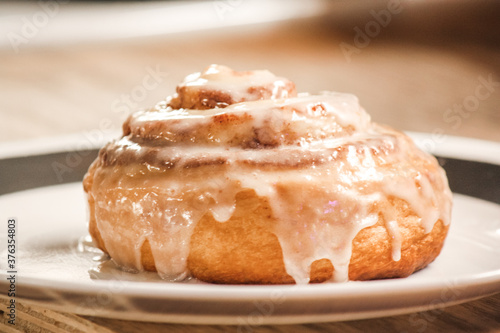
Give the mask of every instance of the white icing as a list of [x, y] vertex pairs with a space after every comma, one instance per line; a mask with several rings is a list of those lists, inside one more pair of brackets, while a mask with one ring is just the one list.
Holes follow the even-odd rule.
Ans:
[[401, 258], [401, 249], [402, 241], [400, 231], [399, 229], [397, 220], [386, 217], [386, 227], [390, 236], [392, 240], [392, 259], [395, 261], [399, 261]]
[[[243, 189], [253, 189], [258, 196], [268, 198], [276, 224], [273, 230], [281, 245], [286, 271], [299, 283], [308, 283], [311, 264], [316, 260], [325, 258], [331, 261], [335, 269], [332, 280], [338, 282], [347, 281], [353, 241], [359, 231], [378, 222], [379, 215], [370, 211], [374, 205], [380, 208], [392, 245], [392, 259], [397, 262], [401, 257], [402, 238], [398, 224], [396, 208], [390, 203], [391, 198], [401, 198], [417, 214], [427, 234], [439, 219], [448, 225], [451, 203], [451, 195], [444, 173], [433, 158], [421, 152], [408, 139], [397, 132], [371, 123], [370, 118], [351, 94], [324, 93], [291, 98], [237, 103], [224, 109], [200, 110], [173, 110], [163, 107], [150, 111], [136, 113], [130, 120], [131, 132], [142, 136], [157, 127], [156, 137], [166, 138], [171, 144], [159, 147], [157, 158], [176, 160], [168, 169], [148, 164], [145, 169], [137, 165], [98, 168], [94, 177], [93, 194], [96, 198], [95, 214], [99, 231], [109, 254], [118, 265], [130, 265], [127, 258], [135, 258], [132, 269], [142, 270], [140, 248], [148, 240], [159, 274], [166, 279], [176, 281], [190, 276], [187, 267], [190, 239], [197, 222], [208, 213], [221, 223], [229, 221], [235, 209], [235, 195]], [[234, 78], [223, 68], [210, 68], [206, 72], [187, 78], [185, 85], [208, 85], [238, 94], [233, 87], [264, 84], [277, 81], [269, 72], [256, 72]], [[280, 137], [279, 146], [267, 149], [243, 149], [236, 144], [230, 145], [234, 133], [245, 135], [266, 128], [266, 135]], [[191, 160], [223, 158], [224, 168], [215, 168], [213, 173], [205, 174], [183, 167]], [[125, 151], [132, 151], [139, 162], [149, 150], [125, 137], [113, 144]], [[230, 135], [212, 119], [222, 115], [233, 115], [244, 119], [232, 128]], [[420, 161], [438, 169], [441, 175], [419, 173], [420, 167], [412, 164], [411, 154]], [[306, 161], [305, 166], [273, 168], [259, 168], [259, 164], [292, 164]], [[122, 247], [128, 238], [136, 241], [128, 247]], [[134, 226], [126, 225], [120, 220], [134, 220]], [[206, 135], [202, 145], [195, 141]], [[286, 137], [295, 136], [294, 140], [287, 141]], [[127, 218], [126, 214], [133, 214], [135, 218]]]
[[[334, 282], [346, 281], [348, 277], [348, 267], [351, 254], [352, 241], [359, 231], [377, 222], [378, 216], [369, 213], [368, 208], [372, 204], [386, 201], [389, 195], [404, 199], [421, 218], [423, 227], [429, 232], [428, 221], [436, 222], [439, 217], [447, 224], [446, 211], [436, 217], [434, 209], [429, 209], [429, 191], [419, 191], [415, 185], [415, 177], [410, 177], [405, 173], [397, 174], [376, 166], [372, 155], [361, 148], [362, 154], [356, 153], [356, 147], [362, 147], [365, 142], [355, 140], [348, 146], [349, 158], [318, 166], [305, 175], [302, 169], [286, 171], [265, 171], [254, 169], [250, 172], [243, 171], [237, 161], [252, 160], [261, 163], [280, 159], [290, 154], [276, 154], [276, 150], [265, 155], [263, 151], [233, 149], [189, 147], [170, 147], [171, 154], [187, 158], [199, 154], [231, 157], [227, 163], [229, 167], [225, 173], [212, 175], [207, 179], [180, 177], [182, 166], [172, 179], [162, 180], [154, 179], [142, 186], [157, 187], [157, 196], [170, 196], [169, 208], [164, 208], [163, 212], [153, 208], [156, 204], [152, 197], [145, 197], [141, 201], [143, 211], [149, 211], [148, 223], [138, 218], [137, 226], [126, 231], [141, 230], [148, 239], [160, 273], [164, 277], [175, 280], [187, 276], [186, 260], [189, 253], [189, 239], [196, 222], [207, 212], [211, 213], [217, 221], [223, 222], [229, 219], [235, 207], [234, 199], [238, 188], [253, 188], [257, 195], [268, 198], [274, 215], [278, 221], [275, 231], [282, 247], [286, 271], [299, 283], [308, 283], [311, 262], [324, 258], [330, 259], [335, 268]], [[110, 230], [117, 222], [110, 222], [106, 230], [106, 221], [100, 221], [99, 226], [102, 235], [109, 235], [105, 242], [108, 251], [119, 265], [121, 255], [127, 257], [130, 253], [121, 253], [121, 239], [115, 235], [124, 233]], [[401, 238], [394, 213], [389, 206], [384, 212], [386, 226], [393, 243], [393, 258], [396, 262], [400, 258]], [[312, 191], [320, 191], [321, 195], [297, 195], [293, 201], [278, 194], [277, 188], [288, 183], [295, 178], [300, 187]], [[136, 261], [140, 258], [138, 253], [143, 239], [133, 234], [139, 241], [134, 247]], [[401, 158], [400, 153], [385, 157], [390, 164]], [[309, 202], [308, 197], [324, 197], [324, 203]], [[116, 206], [108, 202], [102, 209], [116, 210]], [[188, 193], [205, 193], [195, 198], [190, 198]], [[122, 182], [132, 190], [138, 184]], [[335, 209], [346, 207], [344, 212], [337, 215]], [[316, 151], [326, 159], [329, 152]], [[346, 145], [346, 140], [337, 139], [335, 143]], [[305, 226], [299, 222], [304, 220], [312, 221]], [[109, 181], [112, 177], [102, 175], [102, 179]], [[303, 237], [305, 235], [316, 235], [315, 239]], [[372, 186], [362, 187], [366, 183], [377, 184]], [[116, 252], [112, 248], [111, 243], [116, 244]], [[141, 270], [140, 263], [134, 269]], [[288, 147], [277, 150], [296, 149]], [[299, 212], [295, 207], [304, 207]], [[140, 214], [140, 210], [136, 206], [135, 211]], [[125, 201], [116, 204], [130, 204]], [[428, 181], [425, 186], [432, 186]]]
[[[321, 140], [336, 137], [343, 137], [347, 130], [357, 133], [367, 132], [370, 128], [370, 116], [358, 105], [356, 97], [350, 94], [334, 93], [319, 95], [310, 95], [285, 99], [252, 101], [233, 104], [223, 109], [199, 110], [175, 110], [165, 109], [153, 111], [141, 111], [136, 113], [129, 123], [133, 133], [143, 136], [148, 133], [155, 138], [163, 138], [174, 143], [181, 142], [185, 145], [191, 143], [198, 145], [202, 143], [208, 143], [216, 145], [223, 145], [234, 144], [234, 138], [235, 134], [248, 135], [254, 134], [255, 128], [265, 132], [268, 137], [283, 143], [291, 143], [299, 140], [304, 144], [316, 143], [322, 145]], [[240, 121], [233, 123], [230, 132], [224, 125], [213, 120], [222, 115], [230, 117], [237, 117]], [[191, 141], [184, 140], [188, 132]]]
[[181, 86], [188, 87], [196, 89], [202, 87], [206, 89], [228, 93], [232, 96], [233, 100], [238, 101], [254, 100], [255, 98], [247, 89], [253, 87], [269, 86], [268, 88], [271, 92], [271, 99], [289, 97], [288, 91], [285, 88], [285, 82], [267, 70], [258, 70], [243, 72], [236, 72], [226, 66], [214, 65], [210, 65], [205, 71], [198, 73], [194, 73], [187, 76]]

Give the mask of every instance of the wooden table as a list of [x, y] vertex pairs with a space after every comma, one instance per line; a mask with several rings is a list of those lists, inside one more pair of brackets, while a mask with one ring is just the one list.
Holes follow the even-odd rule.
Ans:
[[[500, 332], [500, 315], [499, 311], [500, 299], [500, 293], [493, 296], [459, 305], [412, 314], [375, 319], [369, 319], [344, 322], [295, 325], [253, 326], [249, 330], [240, 328], [236, 326], [212, 325], [190, 325], [150, 323], [100, 318], [88, 318], [68, 313], [57, 312], [46, 309], [18, 304], [16, 324], [15, 328], [6, 323], [5, 314], [0, 323], [0, 331], [8, 333], [13, 332], [95, 332], [99, 333], [124, 332], [152, 332], [201, 332], [207, 333], [224, 332], [251, 332], [266, 333], [277, 332], [290, 333], [299, 332], [303, 333], [326, 332], [429, 332]], [[2, 308], [6, 301], [2, 296], [0, 300]]]
[[[149, 106], [173, 92], [175, 85], [188, 73], [201, 70], [210, 63], [226, 64], [237, 69], [267, 68], [279, 75], [294, 79], [300, 91], [338, 90], [356, 94], [373, 119], [406, 130], [442, 133], [496, 141], [500, 141], [500, 77], [500, 4], [491, 0], [470, 3], [457, 1], [453, 3], [410, 2], [393, 9], [390, 22], [362, 44], [356, 34], [365, 30], [376, 17], [372, 15], [390, 7], [385, 3], [355, 4], [338, 3], [321, 17], [254, 27], [242, 27], [224, 31], [209, 31], [95, 44], [89, 43], [41, 47], [28, 47], [17, 54], [8, 49], [0, 49], [0, 143], [103, 129], [104, 123], [111, 123], [105, 130], [118, 130], [126, 114], [138, 108]], [[500, 294], [459, 305], [413, 314], [349, 322], [257, 327], [254, 332], [391, 332], [500, 332]], [[237, 326], [203, 326], [147, 323], [79, 316], [22, 304], [18, 305], [18, 326], [5, 325], [5, 313], [0, 328], [1, 332], [207, 332], [238, 331]], [[143, 80], [154, 71], [158, 72], [155, 86], [139, 95]], [[127, 105], [123, 94], [136, 95]], [[4, 307], [6, 299], [3, 295], [1, 301]], [[478, 88], [483, 94], [477, 98]]]

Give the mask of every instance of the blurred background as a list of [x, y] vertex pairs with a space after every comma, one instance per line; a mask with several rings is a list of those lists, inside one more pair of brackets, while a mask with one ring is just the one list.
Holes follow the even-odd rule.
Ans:
[[428, 132], [440, 136], [446, 134], [500, 141], [500, 1], [464, 1], [417, 0], [409, 1], [323, 1], [277, 0], [155, 1], [101, 2], [42, 0], [0, 2], [0, 143], [96, 131], [103, 133], [118, 131], [127, 114], [137, 109], [149, 107], [174, 92], [175, 86], [187, 74], [198, 71], [213, 63], [223, 64], [239, 70], [266, 69], [295, 81], [299, 91], [315, 92], [327, 90], [355, 93], [373, 119], [404, 130]]

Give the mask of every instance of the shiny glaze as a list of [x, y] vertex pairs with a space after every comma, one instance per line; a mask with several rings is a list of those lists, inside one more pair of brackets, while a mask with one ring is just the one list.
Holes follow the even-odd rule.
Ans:
[[[451, 205], [451, 195], [444, 172], [433, 157], [419, 150], [407, 136], [394, 130], [373, 123], [353, 95], [336, 93], [279, 98], [272, 92], [272, 98], [255, 101], [248, 97], [248, 76], [252, 81], [251, 86], [278, 87], [280, 80], [267, 72], [246, 72], [230, 75], [227, 69], [210, 66], [206, 72], [188, 77], [182, 85], [202, 89], [221, 89], [241, 102], [203, 110], [173, 109], [168, 100], [147, 111], [140, 111], [132, 115], [124, 125], [124, 137], [107, 145], [100, 153], [91, 195], [96, 197], [96, 221], [107, 250], [112, 258], [121, 265], [131, 256], [136, 258], [133, 270], [142, 270], [140, 252], [143, 241], [148, 240], [160, 275], [169, 280], [181, 280], [188, 276], [187, 262], [190, 238], [196, 223], [207, 213], [222, 223], [228, 222], [235, 208], [235, 195], [243, 189], [253, 189], [258, 196], [268, 198], [276, 222], [273, 228], [282, 248], [286, 271], [299, 283], [308, 283], [311, 262], [327, 257], [335, 267], [333, 281], [347, 281], [352, 241], [359, 231], [376, 223], [381, 213], [392, 241], [393, 261], [401, 258], [401, 240], [395, 207], [390, 203], [393, 197], [405, 200], [413, 212], [420, 217], [422, 227], [428, 233], [439, 219], [449, 224]], [[116, 227], [117, 221], [110, 218], [113, 211], [134, 211], [134, 226]], [[124, 252], [121, 241], [126, 238], [135, 240]], [[130, 195], [113, 195], [113, 188]], [[374, 213], [373, 206], [383, 207]]]

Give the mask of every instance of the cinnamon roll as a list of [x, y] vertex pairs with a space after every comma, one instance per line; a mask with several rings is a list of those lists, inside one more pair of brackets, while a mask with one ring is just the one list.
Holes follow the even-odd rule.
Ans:
[[349, 94], [326, 92], [317, 95], [297, 94], [294, 83], [265, 71], [238, 72], [222, 66], [212, 65], [203, 72], [190, 75], [178, 86], [175, 94], [153, 108], [133, 113], [123, 125], [123, 137], [104, 146], [83, 180], [90, 208], [89, 231], [96, 245], [121, 267], [135, 271], [155, 271], [166, 280], [179, 281], [191, 277], [207, 282], [233, 284], [283, 284], [405, 277], [425, 267], [437, 257], [443, 245], [449, 227], [452, 199], [446, 176], [434, 157], [419, 150], [408, 136], [391, 128], [374, 123], [360, 106], [356, 97]]

